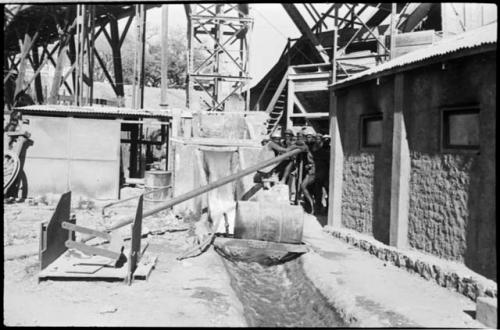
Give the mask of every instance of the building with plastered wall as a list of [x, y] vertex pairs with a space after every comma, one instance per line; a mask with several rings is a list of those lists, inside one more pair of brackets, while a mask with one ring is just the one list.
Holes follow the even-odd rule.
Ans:
[[332, 138], [329, 224], [335, 227], [347, 227], [370, 235], [384, 243], [403, 248], [409, 247], [448, 259], [460, 261], [473, 270], [496, 281], [496, 239], [495, 172], [496, 59], [497, 25], [494, 23], [444, 40], [434, 45], [412, 52], [350, 77], [330, 86], [330, 133]]

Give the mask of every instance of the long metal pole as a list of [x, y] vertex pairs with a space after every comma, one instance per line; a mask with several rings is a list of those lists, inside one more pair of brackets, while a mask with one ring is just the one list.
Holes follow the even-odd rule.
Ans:
[[[266, 167], [303, 152], [303, 149], [295, 149], [281, 155], [257, 164], [233, 174], [220, 179], [181, 195], [173, 198], [163, 203], [156, 207], [143, 212], [143, 218], [169, 208], [175, 205], [212, 190], [245, 176]], [[134, 216], [130, 216], [119, 221], [105, 231], [112, 231], [132, 223], [135, 218], [135, 214]], [[94, 236], [83, 238], [82, 242], [85, 242], [95, 237]]]

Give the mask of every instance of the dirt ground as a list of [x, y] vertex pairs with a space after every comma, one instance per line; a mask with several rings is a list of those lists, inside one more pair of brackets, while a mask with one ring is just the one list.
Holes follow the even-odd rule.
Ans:
[[[57, 202], [40, 200], [21, 203], [4, 204], [4, 324], [11, 326], [149, 326], [246, 326], [241, 305], [230, 286], [230, 281], [219, 256], [211, 249], [198, 257], [179, 261], [175, 259], [190, 247], [193, 233], [191, 219], [183, 218], [170, 212], [144, 219], [143, 233], [150, 233], [141, 242], [149, 242], [148, 253], [158, 257], [157, 264], [147, 281], [135, 281], [130, 287], [122, 282], [70, 281], [43, 281], [38, 283], [39, 262], [37, 254], [39, 241], [40, 221], [48, 221]], [[76, 201], [72, 211], [76, 216], [77, 224], [93, 228], [102, 228], [118, 217], [135, 213], [135, 202], [114, 207], [109, 210], [111, 217], [103, 218], [101, 214], [101, 206], [89, 201]], [[130, 191], [133, 196], [136, 191]]]

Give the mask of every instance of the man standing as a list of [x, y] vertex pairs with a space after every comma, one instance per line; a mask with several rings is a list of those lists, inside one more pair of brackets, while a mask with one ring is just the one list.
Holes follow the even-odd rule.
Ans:
[[323, 187], [328, 191], [329, 163], [329, 146], [328, 149], [325, 145], [325, 140], [321, 134], [317, 134], [315, 143], [311, 151], [316, 169], [313, 186], [313, 191], [315, 207], [315, 212], [319, 214], [324, 213], [324, 208], [322, 204], [323, 194]]
[[308, 204], [307, 212], [308, 209], [311, 214], [314, 214], [315, 207], [314, 206], [314, 201], [308, 188], [315, 180], [315, 174], [316, 170], [313, 156], [311, 152], [315, 144], [314, 133], [311, 128], [308, 128], [304, 130], [303, 129], [305, 137], [305, 144], [307, 147], [307, 152], [304, 158], [304, 167], [306, 174], [301, 184], [301, 189]]

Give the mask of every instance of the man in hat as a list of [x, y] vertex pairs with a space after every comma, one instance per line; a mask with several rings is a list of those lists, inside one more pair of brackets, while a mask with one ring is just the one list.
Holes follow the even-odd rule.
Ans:
[[[281, 183], [286, 184], [288, 181], [290, 174], [294, 167], [295, 161], [295, 157], [290, 158], [283, 161], [278, 165], [277, 170], [279, 174], [280, 180]], [[284, 135], [285, 133], [285, 143], [284, 147], [289, 148], [293, 146], [294, 144], [292, 141], [294, 134], [292, 130], [290, 129], [286, 129]]]
[[[273, 134], [270, 141], [264, 144], [258, 157], [259, 161], [263, 161], [268, 159], [273, 158], [279, 155], [297, 148], [302, 148], [296, 145], [291, 145], [286, 147], [276, 142], [280, 136], [277, 134]], [[254, 183], [262, 183], [263, 179], [271, 177], [273, 173], [279, 174], [281, 169], [282, 171], [286, 166], [281, 165], [285, 162], [289, 162], [287, 159], [276, 165], [271, 165], [265, 168], [258, 171], [254, 177]]]
[[287, 148], [288, 147], [292, 145], [292, 141], [291, 141], [294, 136], [294, 132], [290, 129], [286, 129], [284, 133], [285, 140], [285, 144]]
[[314, 197], [315, 211], [317, 213], [322, 213], [324, 210], [322, 205], [323, 193], [323, 189], [324, 187], [328, 193], [329, 173], [329, 164], [330, 152], [329, 147], [330, 146], [326, 147], [324, 137], [320, 134], [316, 134], [316, 141], [314, 145], [311, 150], [316, 170], [314, 176], [313, 186], [312, 188]]
[[280, 146], [281, 146], [281, 135], [280, 131], [276, 130], [271, 134], [270, 140], [276, 144]]
[[315, 174], [316, 171], [313, 156], [311, 152], [314, 147], [315, 140], [314, 133], [313, 129], [309, 127], [303, 127], [302, 132], [305, 138], [304, 143], [307, 148], [307, 153], [303, 156], [302, 161], [304, 165], [304, 169], [305, 175], [300, 186], [302, 192], [308, 204], [310, 212], [314, 215], [314, 201], [310, 191], [308, 187], [314, 182]]

